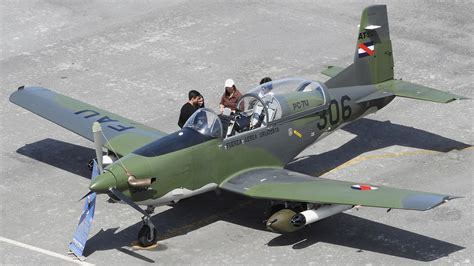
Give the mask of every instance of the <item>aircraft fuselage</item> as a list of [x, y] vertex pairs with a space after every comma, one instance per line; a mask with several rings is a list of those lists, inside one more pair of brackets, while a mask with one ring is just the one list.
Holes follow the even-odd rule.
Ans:
[[[227, 138], [199, 139], [198, 133], [187, 129], [180, 130], [145, 146], [122, 158], [120, 163], [115, 163], [107, 169], [114, 174], [117, 188], [136, 202], [143, 205], [158, 205], [167, 204], [194, 195], [216, 189], [219, 184], [241, 172], [257, 167], [282, 168], [308, 146], [323, 138], [343, 126], [380, 109], [387, 105], [395, 96], [390, 96], [357, 103], [361, 99], [376, 92], [378, 88], [373, 85], [324, 89], [326, 100], [324, 104], [299, 117], [274, 121], [266, 126], [247, 131]], [[136, 176], [153, 178], [152, 184], [148, 187], [130, 187], [127, 182], [127, 175], [123, 169], [122, 164], [126, 167], [129, 172]], [[303, 98], [291, 106], [297, 108], [305, 105], [307, 101]]]

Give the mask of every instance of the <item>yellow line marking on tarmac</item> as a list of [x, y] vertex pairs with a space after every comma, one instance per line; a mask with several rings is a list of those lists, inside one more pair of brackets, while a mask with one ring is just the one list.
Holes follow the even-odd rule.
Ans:
[[0, 236], [0, 241], [20, 247], [24, 248], [44, 254], [53, 257], [64, 260], [69, 262], [74, 263], [81, 265], [94, 265], [71, 257], [57, 253], [37, 247], [27, 244], [13, 240], [6, 238]]
[[[329, 174], [330, 173], [334, 173], [338, 171], [356, 164], [360, 163], [364, 161], [376, 159], [395, 158], [409, 156], [423, 155], [440, 154], [445, 153], [443, 152], [427, 150], [417, 150], [415, 151], [411, 151], [391, 153], [376, 154], [372, 155], [363, 156], [359, 156], [344, 163], [333, 169], [322, 174], [321, 175]], [[461, 149], [458, 151], [474, 150], [474, 145], [463, 149]]]

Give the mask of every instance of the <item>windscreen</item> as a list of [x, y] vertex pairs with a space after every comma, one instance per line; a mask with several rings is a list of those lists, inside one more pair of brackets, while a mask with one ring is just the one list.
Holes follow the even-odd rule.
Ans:
[[220, 120], [216, 114], [212, 110], [205, 108], [201, 108], [196, 111], [186, 122], [183, 128], [188, 128], [196, 131], [202, 134], [213, 138], [217, 138], [222, 137], [222, 125]]

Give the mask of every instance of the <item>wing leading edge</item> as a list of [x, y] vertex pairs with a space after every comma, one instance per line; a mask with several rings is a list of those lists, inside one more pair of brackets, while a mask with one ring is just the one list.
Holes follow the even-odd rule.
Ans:
[[17, 91], [11, 94], [10, 101], [38, 115], [63, 127], [87, 139], [93, 141], [92, 124], [96, 121], [102, 124], [103, 132], [109, 141], [105, 146], [109, 149], [113, 148], [117, 153], [123, 156], [142, 146], [168, 134], [123, 117], [66, 96], [41, 87], [32, 87], [26, 88], [20, 87]]
[[332, 180], [314, 177], [284, 169], [273, 168], [258, 169], [250, 170], [233, 177], [223, 182], [220, 186], [223, 189], [255, 198], [261, 198], [288, 201], [332, 204], [355, 205], [359, 205], [371, 207], [416, 210], [424, 211], [435, 207], [455, 197], [445, 195], [379, 186], [363, 184], [363, 185], [352, 182]]

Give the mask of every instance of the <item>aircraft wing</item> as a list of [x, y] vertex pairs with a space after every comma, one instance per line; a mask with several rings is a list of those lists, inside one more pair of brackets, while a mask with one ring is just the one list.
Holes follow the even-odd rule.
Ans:
[[101, 123], [104, 134], [109, 141], [105, 147], [123, 156], [142, 146], [166, 135], [165, 133], [131, 120], [66, 96], [41, 87], [31, 87], [27, 88], [21, 87], [10, 96], [10, 101], [36, 114], [61, 126], [93, 142], [92, 125], [95, 121]]
[[456, 197], [431, 193], [364, 184], [354, 182], [340, 181], [314, 177], [280, 168], [262, 168], [247, 171], [231, 178], [223, 182], [220, 186], [223, 189], [255, 198], [269, 199], [287, 201], [332, 204], [357, 205], [386, 208], [416, 210], [428, 210]]

